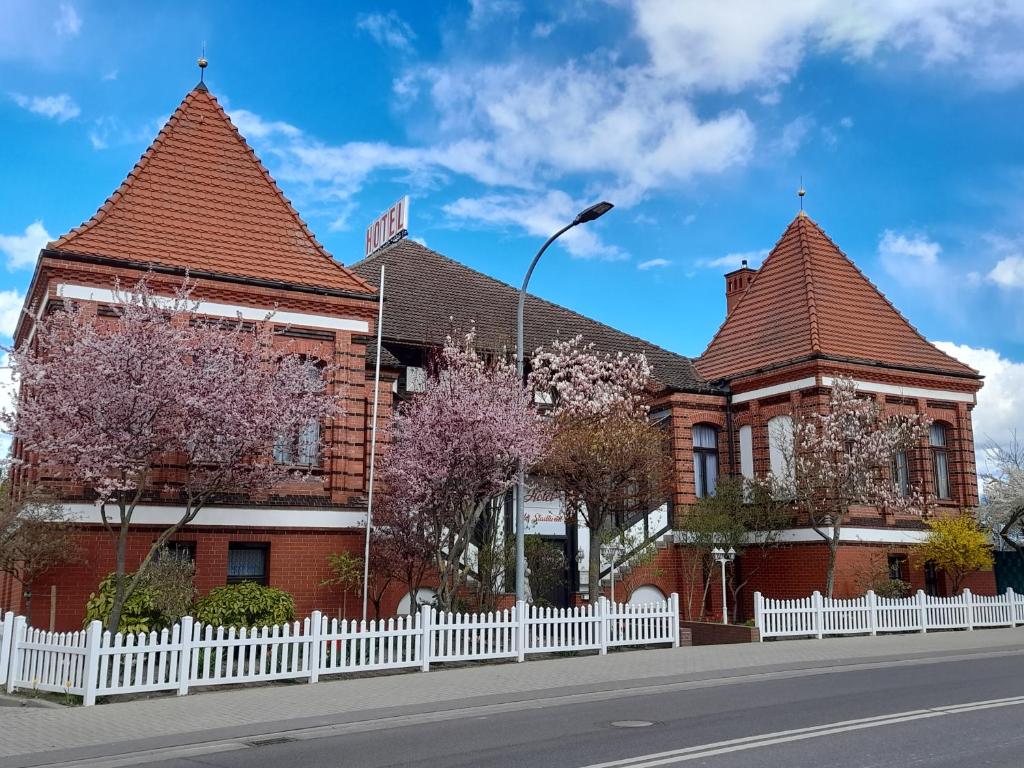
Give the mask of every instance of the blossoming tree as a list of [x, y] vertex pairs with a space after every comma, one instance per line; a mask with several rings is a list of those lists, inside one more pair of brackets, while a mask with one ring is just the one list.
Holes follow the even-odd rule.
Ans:
[[668, 499], [671, 465], [662, 432], [649, 422], [644, 392], [651, 372], [643, 354], [601, 354], [579, 336], [567, 341], [557, 340], [546, 350], [538, 350], [531, 362], [530, 385], [549, 403], [555, 433], [538, 467], [537, 478], [541, 490], [563, 497], [570, 523], [582, 518], [590, 535], [588, 586], [592, 599], [600, 593], [601, 545], [627, 525], [635, 516], [647, 513]]
[[506, 492], [514, 484], [518, 463], [531, 467], [546, 444], [546, 429], [514, 367], [501, 359], [486, 363], [476, 352], [472, 333], [459, 345], [449, 338], [429, 371], [425, 391], [398, 408], [392, 427], [393, 440], [380, 475], [394, 503], [407, 510], [415, 511], [426, 524], [439, 581], [438, 605], [450, 611], [468, 573], [472, 533], [491, 498]]
[[925, 512], [924, 495], [916, 488], [901, 489], [891, 474], [898, 453], [916, 449], [927, 436], [929, 419], [914, 413], [886, 414], [875, 398], [860, 395], [851, 379], [835, 379], [828, 403], [821, 411], [795, 413], [791, 434], [777, 434], [773, 436], [784, 460], [785, 470], [774, 477], [777, 496], [792, 499], [814, 530], [828, 546], [825, 592], [831, 598], [834, 589], [836, 562], [842, 527], [853, 506], [868, 506], [891, 512]]
[[187, 282], [170, 298], [155, 296], [144, 279], [130, 291], [120, 292], [111, 317], [84, 306], [68, 305], [36, 326], [34, 339], [11, 353], [13, 373], [22, 388], [15, 408], [3, 418], [30, 473], [41, 480], [77, 484], [96, 494], [102, 521], [114, 539], [116, 591], [107, 627], [116, 632], [123, 604], [139, 579], [127, 579], [127, 547], [137, 506], [147, 498], [177, 505], [181, 514], [156, 537], [135, 572], [140, 577], [171, 536], [195, 519], [208, 504], [239, 495], [251, 498], [266, 494], [297, 471], [273, 460], [275, 445], [299, 441], [310, 423], [331, 419], [341, 414], [340, 395], [330, 391], [325, 379], [331, 371], [275, 342], [269, 323], [251, 324], [206, 319], [197, 313]]

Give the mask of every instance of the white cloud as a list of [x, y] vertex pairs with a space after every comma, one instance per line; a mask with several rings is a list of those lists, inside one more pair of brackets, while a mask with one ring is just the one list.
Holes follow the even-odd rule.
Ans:
[[883, 232], [878, 245], [878, 255], [885, 270], [898, 281], [906, 285], [927, 286], [941, 286], [949, 273], [939, 257], [943, 249], [940, 244], [919, 233], [903, 234], [888, 229]]
[[806, 114], [796, 118], [785, 125], [781, 134], [775, 143], [774, 148], [781, 154], [787, 156], [793, 155], [798, 151], [815, 124], [815, 120]]
[[413, 48], [412, 42], [417, 38], [413, 29], [393, 10], [385, 14], [378, 13], [360, 14], [356, 23], [357, 28], [366, 32], [379, 44], [399, 51], [410, 52]]
[[[588, 204], [575, 201], [563, 191], [554, 190], [539, 196], [528, 193], [509, 195], [496, 194], [475, 198], [461, 198], [444, 206], [443, 210], [453, 221], [470, 226], [480, 226], [517, 227], [534, 236], [546, 238], [573, 220], [578, 212]], [[587, 258], [594, 257], [610, 260], [629, 258], [618, 247], [604, 243], [597, 235], [592, 223], [575, 227], [560, 237], [559, 242], [575, 257]]]
[[618, 66], [603, 56], [553, 67], [535, 67], [525, 61], [487, 67], [430, 67], [400, 81], [406, 92], [426, 91], [444, 135], [464, 141], [482, 141], [486, 150], [479, 158], [487, 167], [500, 169], [504, 175], [527, 180], [572, 174], [596, 174], [605, 179], [605, 188], [619, 191], [618, 205], [636, 201], [648, 190], [686, 181], [699, 174], [715, 174], [745, 163], [751, 157], [755, 136], [754, 126], [743, 110], [724, 111], [707, 118], [699, 115], [685, 93], [669, 81], [654, 77], [644, 68]]
[[487, 23], [503, 17], [518, 16], [522, 11], [522, 4], [517, 0], [469, 0], [470, 12], [468, 23], [470, 27], [479, 27]]
[[0, 336], [12, 337], [21, 314], [25, 296], [14, 289], [0, 291]]
[[42, 221], [35, 221], [26, 227], [22, 235], [0, 235], [0, 251], [5, 257], [8, 270], [16, 270], [34, 265], [39, 252], [52, 238], [43, 225]]
[[71, 97], [67, 94], [61, 94], [54, 96], [28, 96], [18, 93], [11, 93], [11, 98], [21, 107], [33, 113], [56, 119], [62, 123], [79, 115], [81, 110]]
[[654, 268], [660, 268], [669, 266], [673, 263], [670, 260], [662, 258], [655, 258], [640, 263], [637, 265], [637, 269], [642, 270], [648, 270]]
[[849, 116], [843, 116], [839, 121], [839, 126], [845, 129], [850, 129], [853, 127], [854, 123], [853, 119]]
[[276, 134], [292, 138], [299, 137], [301, 133], [300, 129], [288, 123], [281, 121], [267, 121], [250, 111], [243, 109], [236, 109], [228, 112], [230, 119], [241, 134], [248, 139], [263, 139]]
[[1004, 288], [1024, 288], [1024, 256], [1017, 255], [1002, 258], [988, 274], [988, 279]]
[[979, 348], [938, 340], [935, 345], [945, 352], [976, 369], [985, 377], [984, 386], [978, 394], [978, 401], [973, 413], [974, 437], [980, 464], [983, 460], [983, 451], [993, 442], [1007, 447], [1015, 431], [1019, 437], [1024, 437], [1024, 362], [1012, 361], [993, 349]]
[[963, 72], [992, 87], [1009, 87], [1024, 80], [1024, 57], [1016, 46], [1024, 19], [1024, 5], [996, 0], [914, 0], [880, 3], [870, 0], [761, 0], [757, 2], [708, 3], [701, 0], [638, 0], [633, 4], [638, 33], [647, 45], [656, 71], [694, 88], [738, 91], [749, 86], [772, 89], [791, 80], [805, 58], [817, 54], [837, 54], [850, 61], [876, 60], [887, 54], [897, 54], [901, 62], [928, 68], [945, 67], [956, 74]]
[[713, 269], [723, 269], [727, 271], [732, 271], [741, 268], [745, 262], [751, 268], [757, 269], [769, 253], [769, 249], [761, 249], [742, 252], [730, 253], [720, 257], [709, 259], [701, 259], [697, 261], [698, 266]]
[[58, 37], [66, 38], [74, 37], [78, 35], [82, 25], [82, 21], [74, 6], [68, 3], [60, 3], [58, 10], [58, 15], [53, 25], [54, 30]]

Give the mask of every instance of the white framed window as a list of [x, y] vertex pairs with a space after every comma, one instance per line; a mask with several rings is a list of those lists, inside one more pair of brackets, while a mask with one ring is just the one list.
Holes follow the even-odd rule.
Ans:
[[947, 441], [948, 431], [945, 425], [935, 421], [929, 428], [929, 441], [932, 455], [933, 477], [935, 488], [935, 493], [938, 499], [945, 500], [951, 498], [950, 493], [949, 468], [947, 450]]
[[749, 481], [754, 479], [753, 431], [750, 425], [740, 426], [739, 433], [740, 461], [740, 469], [742, 477]]
[[718, 430], [712, 425], [695, 425], [692, 429], [695, 484], [695, 490], [698, 498], [715, 495], [718, 473]]
[[908, 457], [906, 451], [900, 451], [894, 456], [892, 470], [893, 480], [896, 487], [897, 491], [901, 496], [905, 497], [910, 495], [910, 487], [909, 466]]
[[769, 452], [770, 470], [776, 481], [786, 487], [791, 487], [794, 482], [793, 441], [794, 437], [793, 426], [793, 418], [789, 415], [784, 414], [771, 418], [768, 422]]

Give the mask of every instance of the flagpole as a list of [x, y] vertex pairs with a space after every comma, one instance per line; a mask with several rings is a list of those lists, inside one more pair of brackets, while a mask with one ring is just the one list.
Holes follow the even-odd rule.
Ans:
[[375, 473], [375, 462], [380, 376], [385, 267], [382, 263], [380, 272], [379, 301], [377, 327], [376, 353], [372, 415], [368, 497], [368, 503], [366, 520], [362, 590], [362, 620], [367, 621], [367, 609], [369, 564]]

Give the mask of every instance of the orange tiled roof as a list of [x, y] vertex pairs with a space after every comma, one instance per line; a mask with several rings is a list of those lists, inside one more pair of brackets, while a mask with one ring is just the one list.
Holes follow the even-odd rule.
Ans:
[[334, 260], [317, 240], [213, 96], [200, 84], [186, 96], [122, 184], [89, 220], [49, 245], [50, 249], [199, 271], [372, 295], [375, 289]]
[[838, 247], [815, 222], [802, 213], [792, 221], [697, 363], [698, 371], [709, 380], [733, 376], [783, 362], [814, 356], [873, 362], [975, 376], [978, 372], [934, 347], [902, 315]]

